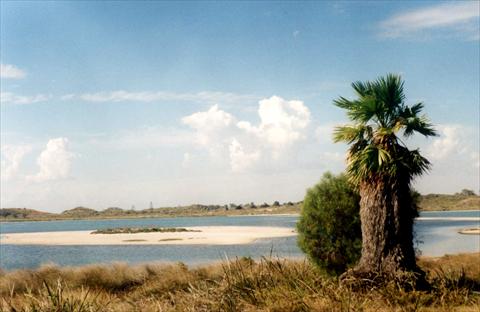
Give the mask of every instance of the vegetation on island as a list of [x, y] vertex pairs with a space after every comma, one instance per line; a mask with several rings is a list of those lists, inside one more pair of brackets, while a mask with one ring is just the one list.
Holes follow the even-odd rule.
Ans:
[[107, 311], [239, 311], [415, 311], [478, 311], [480, 280], [479, 253], [422, 259], [418, 263], [427, 273], [427, 278], [431, 285], [431, 291], [406, 291], [392, 279], [382, 285], [355, 289], [342, 283], [338, 279], [326, 276], [315, 266], [306, 261], [281, 260], [265, 258], [259, 261], [244, 258], [218, 264], [190, 268], [183, 264], [151, 264], [132, 266], [118, 263], [111, 265], [93, 265], [81, 267], [61, 267], [47, 265], [35, 270], [20, 270], [0, 273], [0, 311], [74, 311], [78, 312]]
[[202, 232], [199, 230], [194, 230], [183, 228], [176, 228], [154, 227], [142, 227], [138, 228], [130, 227], [121, 227], [117, 228], [111, 228], [95, 230], [90, 234], [126, 234], [145, 233], [158, 232], [162, 233], [171, 232]]
[[336, 106], [346, 110], [351, 124], [337, 127], [334, 132], [334, 141], [350, 144], [347, 157], [347, 176], [360, 193], [360, 214], [362, 234], [362, 248], [361, 257], [354, 269], [347, 272], [346, 279], [352, 277], [356, 279], [393, 278], [413, 272], [422, 284], [422, 271], [417, 267], [413, 239], [413, 228], [414, 218], [418, 215], [417, 206], [412, 198], [411, 181], [429, 169], [431, 163], [419, 153], [418, 149], [410, 150], [402, 140], [418, 133], [426, 137], [437, 135], [426, 116], [421, 114], [424, 107], [423, 102], [409, 106], [405, 104], [404, 83], [399, 76], [391, 74], [373, 81], [363, 82], [354, 82], [352, 86], [357, 96], [354, 101], [341, 97], [334, 102]]

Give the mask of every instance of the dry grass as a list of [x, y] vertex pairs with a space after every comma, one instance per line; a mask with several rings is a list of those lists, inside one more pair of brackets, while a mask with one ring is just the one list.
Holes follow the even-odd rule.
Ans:
[[480, 253], [466, 253], [468, 254], [447, 255], [435, 258], [421, 258], [419, 262], [423, 269], [430, 273], [430, 277], [440, 277], [453, 274], [463, 274], [468, 279], [480, 283]]
[[247, 258], [239, 259], [221, 264], [195, 268], [189, 268], [183, 264], [168, 265], [150, 264], [135, 266], [116, 264], [108, 266], [96, 265], [76, 268], [45, 266], [37, 270], [21, 270], [0, 273], [0, 311], [234, 311], [453, 311], [479, 311], [480, 270], [479, 253], [423, 260], [419, 263], [427, 272], [433, 288], [429, 291], [406, 291], [392, 283], [382, 287], [355, 291], [333, 279], [324, 276], [308, 262], [276, 259], [266, 259], [256, 262]]

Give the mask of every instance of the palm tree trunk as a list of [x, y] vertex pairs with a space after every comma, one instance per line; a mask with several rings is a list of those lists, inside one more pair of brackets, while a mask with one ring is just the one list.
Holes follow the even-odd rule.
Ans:
[[355, 269], [357, 273], [386, 275], [395, 274], [401, 271], [417, 271], [413, 242], [413, 223], [416, 211], [412, 201], [408, 184], [402, 186], [397, 179], [394, 183], [381, 179], [375, 183], [361, 183], [360, 188], [360, 213], [362, 232], [362, 254], [359, 262]]

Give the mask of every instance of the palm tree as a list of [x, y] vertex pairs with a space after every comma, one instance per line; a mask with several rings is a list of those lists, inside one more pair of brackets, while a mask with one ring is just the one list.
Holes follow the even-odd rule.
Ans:
[[435, 136], [436, 132], [425, 115], [419, 115], [425, 106], [421, 103], [410, 106], [405, 105], [404, 84], [400, 76], [390, 74], [371, 82], [356, 82], [352, 84], [358, 98], [352, 101], [342, 97], [334, 101], [335, 105], [346, 110], [352, 124], [338, 127], [334, 130], [334, 141], [345, 142], [350, 145], [347, 157], [347, 173], [351, 182], [358, 188], [361, 197], [360, 204], [360, 213], [362, 232], [362, 254], [359, 262], [352, 272], [358, 275], [387, 275], [396, 274], [400, 271], [407, 272], [418, 272], [413, 244], [413, 223], [418, 211], [412, 198], [410, 185], [413, 178], [427, 171], [430, 165], [429, 161], [421, 155], [418, 149], [409, 150], [401, 139], [402, 136], [407, 138], [418, 132], [425, 136]]

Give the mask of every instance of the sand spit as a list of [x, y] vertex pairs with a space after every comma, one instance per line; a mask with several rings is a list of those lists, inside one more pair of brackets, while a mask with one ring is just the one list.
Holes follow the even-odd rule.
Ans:
[[8, 233], [0, 235], [0, 244], [6, 244], [29, 245], [199, 245], [203, 244], [210, 245], [217, 245], [248, 244], [258, 239], [294, 236], [297, 233], [291, 228], [281, 227], [237, 226], [203, 226], [199, 227], [188, 227], [189, 230], [196, 230], [200, 232], [160, 232], [125, 234], [91, 234], [92, 231], [74, 231], [52, 232], [22, 233]]
[[480, 228], [470, 228], [466, 229], [463, 229], [458, 232], [458, 233], [462, 234], [471, 235], [480, 235]]

